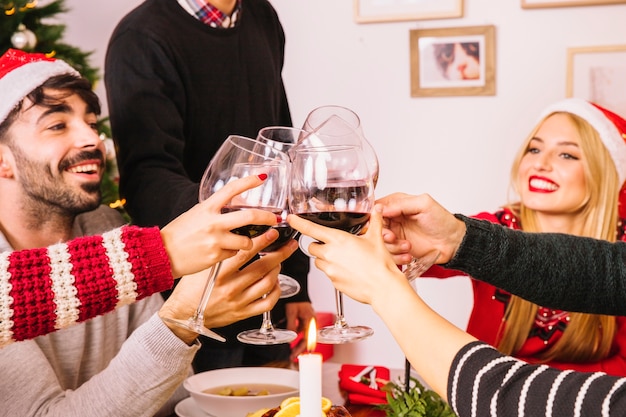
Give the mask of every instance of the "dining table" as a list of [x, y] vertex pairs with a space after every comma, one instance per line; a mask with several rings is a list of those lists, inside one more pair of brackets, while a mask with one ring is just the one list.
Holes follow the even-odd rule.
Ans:
[[[333, 405], [342, 405], [349, 411], [352, 417], [384, 417], [386, 414], [378, 405], [358, 404], [349, 403], [347, 393], [341, 391], [339, 383], [339, 372], [343, 364], [339, 362], [325, 361], [322, 365], [322, 396], [330, 399]], [[404, 379], [404, 369], [396, 368], [389, 368], [391, 381], [397, 382]], [[290, 362], [274, 362], [268, 366], [293, 369], [297, 370], [297, 364]], [[411, 375], [425, 385], [423, 380], [412, 370]], [[178, 417], [177, 413], [168, 417]], [[376, 364], [363, 364], [364, 367], [368, 365], [378, 365]], [[202, 415], [202, 411], [197, 414]]]

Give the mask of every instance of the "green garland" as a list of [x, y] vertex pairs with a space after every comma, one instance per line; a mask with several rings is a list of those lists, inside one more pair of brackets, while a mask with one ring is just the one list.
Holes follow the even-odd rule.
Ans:
[[457, 416], [448, 404], [435, 392], [426, 388], [416, 379], [412, 377], [409, 390], [407, 391], [401, 386], [391, 381], [381, 389], [387, 391], [387, 399], [388, 403], [380, 406], [388, 417], [455, 417]]

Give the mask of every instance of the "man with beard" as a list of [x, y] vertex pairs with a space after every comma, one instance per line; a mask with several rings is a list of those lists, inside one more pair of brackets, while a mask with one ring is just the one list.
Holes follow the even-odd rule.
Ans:
[[[192, 360], [199, 347], [196, 334], [165, 323], [162, 318], [186, 319], [195, 312], [204, 279], [184, 278], [166, 304], [158, 294], [104, 315], [35, 339], [12, 344], [0, 350], [0, 407], [4, 416], [147, 416], [172, 414], [174, 403], [187, 396], [180, 383], [190, 374]], [[104, 169], [104, 146], [97, 134], [96, 125], [100, 104], [89, 83], [65, 62], [49, 58], [42, 54], [30, 54], [10, 49], [0, 59], [0, 215], [0, 252], [48, 246], [78, 236], [99, 233], [121, 225], [124, 221], [115, 210], [100, 205], [100, 183]], [[205, 323], [208, 327], [218, 327], [270, 309], [278, 298], [277, 275], [282, 261], [295, 250], [296, 243], [238, 270], [269, 242], [265, 235], [262, 240], [251, 241], [248, 251], [240, 250], [223, 264], [223, 270], [211, 298]], [[61, 274], [73, 274], [62, 268], [64, 258], [50, 261], [50, 268]], [[275, 216], [265, 213], [262, 224], [276, 224]], [[71, 311], [76, 305], [57, 305], [57, 310], [65, 308]], [[92, 268], [94, 279], [105, 268]], [[108, 288], [102, 288], [102, 298], [108, 297]], [[65, 288], [55, 288], [55, 293], [63, 294]], [[0, 327], [12, 325], [0, 319]]]

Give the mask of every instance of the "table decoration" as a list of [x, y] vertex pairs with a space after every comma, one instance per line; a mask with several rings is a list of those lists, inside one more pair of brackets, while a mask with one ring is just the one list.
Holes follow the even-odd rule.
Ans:
[[370, 366], [355, 364], [343, 364], [338, 374], [340, 390], [346, 391], [348, 403], [355, 404], [383, 404], [387, 403], [387, 398], [386, 387], [390, 380], [390, 369], [380, 366]]
[[389, 390], [387, 393], [387, 403], [380, 406], [380, 409], [384, 411], [387, 417], [394, 417], [398, 416], [409, 417], [455, 417], [457, 416], [448, 404], [435, 392], [425, 388], [416, 378], [410, 377], [410, 387], [407, 391], [404, 386], [391, 382], [386, 386]]

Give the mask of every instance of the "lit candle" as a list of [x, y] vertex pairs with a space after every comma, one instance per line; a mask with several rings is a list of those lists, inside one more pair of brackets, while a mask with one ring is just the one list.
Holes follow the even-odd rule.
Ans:
[[315, 319], [312, 318], [309, 325], [307, 335], [307, 352], [298, 356], [299, 369], [300, 397], [300, 417], [321, 417], [322, 395], [322, 383], [321, 379], [322, 371], [322, 355], [314, 352], [316, 341], [316, 337], [317, 331]]

